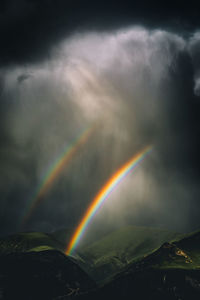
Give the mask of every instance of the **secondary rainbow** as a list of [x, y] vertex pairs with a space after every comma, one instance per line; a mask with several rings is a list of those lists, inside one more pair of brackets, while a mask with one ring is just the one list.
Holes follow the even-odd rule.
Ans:
[[67, 163], [71, 160], [73, 156], [77, 151], [80, 147], [82, 145], [86, 142], [89, 137], [94, 130], [95, 127], [91, 127], [86, 129], [74, 140], [72, 144], [66, 146], [62, 152], [54, 162], [48, 169], [41, 181], [41, 182], [35, 192], [29, 207], [28, 212], [25, 216], [22, 221], [22, 226], [26, 223], [31, 216], [33, 212], [38, 205], [42, 200], [44, 196], [51, 187], [53, 183], [58, 176], [66, 166]]
[[108, 180], [94, 198], [84, 215], [76, 229], [69, 243], [65, 253], [68, 255], [72, 254], [74, 250], [78, 244], [86, 229], [92, 219], [110, 194], [126, 176], [138, 166], [151, 151], [152, 150], [152, 146], [147, 146], [149, 147], [146, 147], [141, 151], [135, 155], [118, 169]]

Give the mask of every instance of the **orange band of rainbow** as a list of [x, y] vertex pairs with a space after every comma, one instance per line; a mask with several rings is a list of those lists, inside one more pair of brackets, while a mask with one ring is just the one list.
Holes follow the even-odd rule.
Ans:
[[139, 163], [143, 161], [146, 156], [151, 152], [152, 148], [152, 146], [147, 146], [149, 147], [146, 147], [141, 151], [137, 154], [133, 156], [130, 160], [123, 165], [114, 173], [94, 198], [80, 222], [73, 235], [66, 250], [66, 254], [69, 255], [73, 252], [75, 248], [78, 244], [86, 229], [89, 224], [89, 223], [95, 215], [101, 206], [108, 197], [113, 190], [131, 171], [137, 167]]

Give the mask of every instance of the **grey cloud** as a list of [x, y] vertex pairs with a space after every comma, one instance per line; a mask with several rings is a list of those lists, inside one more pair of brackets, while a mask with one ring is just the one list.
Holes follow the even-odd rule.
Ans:
[[[198, 205], [195, 200], [198, 194], [199, 146], [197, 142], [199, 108], [193, 93], [193, 83], [195, 71], [194, 50], [196, 46], [188, 48], [188, 41], [176, 33], [160, 30], [151, 30], [141, 27], [131, 27], [102, 33], [94, 32], [74, 35], [53, 48], [49, 59], [37, 64], [7, 68], [4, 74], [4, 90], [2, 96], [2, 107], [5, 113], [2, 129], [8, 139], [3, 142], [1, 157], [4, 162], [1, 178], [5, 184], [2, 190], [5, 199], [0, 201], [4, 212], [3, 231], [12, 231], [26, 212], [36, 190], [49, 166], [59, 157], [66, 146], [71, 144], [84, 129], [95, 126], [94, 132], [69, 163], [48, 191], [27, 225], [26, 229], [39, 228], [57, 228], [76, 225], [89, 203], [111, 174], [134, 154], [148, 144], [154, 144], [153, 152], [134, 173], [127, 177], [111, 196], [94, 220], [94, 227], [101, 226], [107, 222], [110, 227], [118, 220], [120, 224], [132, 223], [153, 226], [161, 226], [176, 230], [194, 229], [199, 221], [197, 217], [193, 218], [194, 210], [191, 204]], [[10, 202], [13, 204], [12, 212], [17, 218], [8, 226]], [[170, 215], [172, 210], [177, 211], [177, 217]]]
[[200, 34], [197, 30], [191, 37], [189, 41], [188, 48], [190, 55], [191, 55], [194, 68], [194, 92], [196, 96], [199, 96], [200, 90], [199, 82], [200, 80], [200, 47]]
[[60, 0], [57, 2], [50, 0], [2, 0], [0, 6], [0, 34], [1, 38], [0, 61], [0, 66], [9, 66], [33, 63], [41, 62], [49, 56], [52, 48], [68, 36], [68, 37], [76, 32], [87, 32], [93, 30], [101, 32], [110, 29], [117, 29], [134, 24], [143, 24], [150, 28], [164, 28], [179, 31], [187, 34], [191, 30], [199, 27], [199, 18], [196, 7], [186, 2], [181, 4], [168, 1], [163, 4], [159, 1], [132, 1], [128, 0], [124, 1], [97, 1], [85, 0], [84, 2], [79, 0], [74, 2], [70, 1]]

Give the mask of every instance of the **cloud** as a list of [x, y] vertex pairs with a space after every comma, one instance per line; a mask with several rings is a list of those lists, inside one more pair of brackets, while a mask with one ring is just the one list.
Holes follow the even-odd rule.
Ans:
[[175, 30], [179, 32], [187, 33], [191, 30], [199, 27], [199, 17], [196, 12], [196, 8], [189, 3], [185, 3], [179, 4], [167, 2], [164, 4], [158, 1], [129, 1], [114, 1], [112, 0], [108, 2], [87, 0], [83, 1], [68, 2], [61, 0], [57, 3], [50, 0], [42, 0], [38, 1], [28, 0], [8, 0], [6, 1], [1, 1], [0, 10], [0, 34], [1, 38], [0, 63], [1, 66], [16, 65], [34, 63], [47, 59], [55, 45], [76, 32], [100, 31], [100, 32], [114, 29], [116, 30], [134, 24], [141, 24], [152, 29], [158, 28]]
[[200, 54], [199, 56], [200, 50], [200, 32], [197, 31], [191, 36], [188, 44], [188, 48], [190, 55], [191, 55], [194, 68], [194, 92], [196, 96], [200, 96]]
[[[118, 220], [121, 224], [132, 223], [151, 226], [160, 226], [176, 230], [194, 229], [199, 222], [197, 217], [193, 218], [194, 211], [199, 204], [195, 201], [199, 192], [198, 183], [199, 177], [198, 172], [200, 164], [198, 139], [199, 105], [193, 91], [197, 64], [195, 57], [196, 42], [183, 38], [181, 34], [159, 29], [153, 30], [139, 26], [131, 26], [116, 30], [92, 31], [74, 34], [54, 46], [44, 60], [35, 63], [2, 68], [2, 82], [1, 109], [2, 113], [1, 138], [3, 142], [0, 157], [2, 163], [1, 182], [4, 183], [1, 190], [2, 197], [1, 204], [3, 215], [1, 227], [3, 232], [10, 232], [16, 230], [30, 203], [46, 171], [60, 155], [66, 145], [70, 145], [85, 128], [94, 126], [95, 131], [57, 178], [34, 213], [26, 229], [40, 228], [57, 228], [76, 225], [88, 205], [102, 186], [115, 170], [135, 153], [148, 144], [154, 144], [154, 149], [151, 156], [147, 158], [141, 166], [119, 186], [99, 213], [94, 223], [112, 225]], [[171, 217], [171, 211], [176, 211], [175, 215]], [[15, 216], [10, 223], [10, 215]]]

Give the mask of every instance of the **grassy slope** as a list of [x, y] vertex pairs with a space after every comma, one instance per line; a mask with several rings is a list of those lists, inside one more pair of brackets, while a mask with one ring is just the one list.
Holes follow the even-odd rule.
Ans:
[[[128, 226], [110, 233], [98, 241], [93, 243], [89, 246], [79, 248], [79, 252], [75, 256], [76, 262], [83, 268], [98, 282], [103, 282], [133, 263], [147, 256], [152, 253], [157, 249], [165, 242], [173, 241], [178, 239], [182, 236], [173, 232], [152, 228]], [[39, 251], [55, 249], [62, 251], [64, 251], [66, 243], [66, 236], [68, 236], [68, 240], [70, 234], [65, 231], [61, 231], [53, 234], [47, 234], [38, 232], [26, 233], [21, 233], [0, 239], [0, 254], [15, 252], [20, 252]], [[200, 265], [200, 248], [199, 233], [188, 235], [186, 235], [184, 239], [174, 243], [177, 249], [172, 251], [174, 253], [170, 253], [155, 256], [156, 258], [151, 261], [152, 266], [163, 268], [174, 268], [178, 267], [189, 268], [193, 268]], [[176, 254], [179, 248], [185, 253], [180, 252], [181, 255]]]
[[64, 246], [63, 244], [58, 241], [53, 237], [51, 235], [39, 232], [32, 232], [30, 233], [21, 233], [13, 235], [3, 238], [0, 239], [0, 254], [5, 254], [15, 252], [40, 251], [52, 249], [63, 250]]
[[158, 270], [200, 270], [200, 231], [194, 233], [188, 234], [177, 240], [169, 243], [165, 243], [155, 251], [144, 257], [135, 262], [131, 263], [126, 267], [125, 272], [129, 271], [140, 270], [150, 268]]
[[160, 300], [161, 299], [170, 300], [174, 299], [191, 300], [195, 300], [200, 299], [200, 290], [199, 286], [200, 278], [200, 231], [187, 235], [179, 240], [163, 244], [155, 251], [150, 254], [131, 263], [123, 270], [114, 277], [112, 281], [109, 282], [95, 291], [81, 298], [81, 300], [90, 300], [94, 299], [98, 300], [105, 299], [133, 299], [137, 300], [148, 299]]
[[80, 300], [90, 300], [94, 299], [98, 300], [105, 299], [134, 299], [138, 300], [145, 299], [153, 299], [157, 300], [164, 299], [172, 299], [195, 300], [200, 299], [200, 291], [199, 287], [200, 277], [200, 231], [190, 234], [184, 235], [169, 243], [165, 242], [159, 248], [148, 255], [137, 260], [129, 264], [110, 281], [92, 293]]
[[200, 269], [200, 231], [198, 231], [187, 235], [183, 238], [178, 241], [174, 242], [173, 244], [175, 247], [173, 253], [167, 257], [168, 258], [162, 261], [161, 260], [160, 267], [163, 268], [173, 268], [194, 269]]
[[115, 274], [124, 268], [128, 264], [135, 261], [140, 258], [149, 254], [156, 249], [162, 244], [167, 241], [171, 241], [176, 239], [180, 237], [180, 235], [176, 233], [158, 229], [152, 228], [129, 226], [126, 227], [109, 234], [100, 240], [94, 243], [90, 246], [84, 248], [80, 250], [80, 255], [83, 259], [89, 263], [90, 267], [88, 271], [97, 281], [101, 281], [107, 279]]
[[[138, 287], [139, 299], [143, 299], [140, 294], [143, 289], [144, 282], [150, 283], [147, 290], [147, 294], [152, 291], [157, 292], [159, 287], [160, 293], [174, 291], [174, 286], [176, 286], [175, 294], [186, 285], [189, 286], [189, 295], [194, 290], [198, 288], [200, 265], [200, 231], [182, 236], [173, 232], [151, 228], [128, 226], [107, 235], [103, 238], [89, 246], [79, 249], [80, 259], [75, 261], [81, 266], [81, 258], [84, 269], [88, 271], [89, 275], [99, 283], [104, 283], [118, 273], [117, 277], [102, 289], [96, 291], [95, 297], [89, 295], [84, 299], [111, 299], [109, 298], [122, 299], [125, 293], [128, 295], [134, 291], [135, 298], [135, 291]], [[62, 236], [59, 241], [56, 241], [56, 233], [53, 235], [37, 232], [31, 233], [23, 233], [0, 239], [0, 253], [19, 252], [40, 251], [48, 249], [58, 249], [63, 250]], [[159, 299], [163, 299], [163, 295], [159, 295]], [[188, 289], [182, 291], [183, 295]], [[121, 297], [120, 290], [123, 295]], [[135, 285], [133, 289], [133, 282]], [[151, 279], [153, 280], [151, 285]]]
[[107, 258], [114, 257], [123, 258], [124, 261], [129, 262], [138, 258], [151, 252], [160, 246], [164, 242], [173, 240], [177, 239], [181, 235], [174, 232], [152, 228], [140, 227], [131, 226], [127, 226], [108, 235], [100, 240], [85, 248], [81, 250], [81, 254], [86, 258], [92, 262], [96, 264]]

